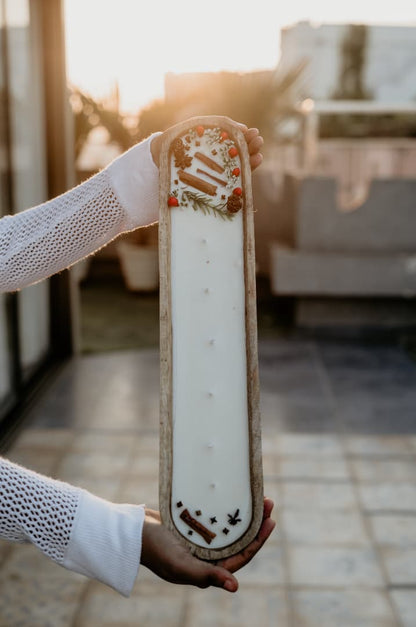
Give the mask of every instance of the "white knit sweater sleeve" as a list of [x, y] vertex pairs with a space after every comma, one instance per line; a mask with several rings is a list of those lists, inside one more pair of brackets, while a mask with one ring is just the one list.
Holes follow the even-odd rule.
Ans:
[[[13, 216], [6, 216], [0, 220], [0, 291], [12, 291], [41, 280], [67, 267], [100, 248], [122, 232], [158, 221], [158, 170], [152, 159], [150, 148], [152, 136], [122, 155], [101, 172], [82, 184], [57, 198]], [[0, 458], [0, 538], [12, 541], [30, 541], [46, 555], [63, 566], [109, 585], [127, 597], [130, 592], [139, 568], [144, 510], [142, 506], [112, 504], [81, 489], [45, 477]]]
[[58, 272], [97, 250], [121, 233], [135, 228], [153, 223], [158, 220], [158, 170], [152, 159], [150, 145], [153, 135], [123, 154], [102, 171], [77, 187], [47, 202], [12, 216], [5, 216], [0, 221], [0, 291], [13, 291], [38, 281]]
[[141, 550], [141, 541], [144, 513], [144, 506], [111, 503], [95, 496], [80, 488], [42, 476], [0, 457], [0, 539], [18, 542], [31, 542], [47, 556], [64, 567], [100, 581], [112, 587], [125, 596], [129, 596], [139, 569]]

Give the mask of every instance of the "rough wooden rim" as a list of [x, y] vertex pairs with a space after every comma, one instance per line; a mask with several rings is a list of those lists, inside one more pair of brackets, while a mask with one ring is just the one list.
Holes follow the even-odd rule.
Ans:
[[[240, 128], [228, 118], [220, 116], [204, 116], [193, 118], [177, 125], [170, 130], [163, 139], [160, 158], [159, 238], [160, 294], [160, 427], [159, 504], [163, 524], [188, 545], [192, 553], [203, 559], [210, 560], [222, 559], [243, 550], [257, 536], [263, 517], [263, 482], [261, 440], [261, 427], [259, 405], [259, 388], [257, 332], [255, 256], [253, 206], [251, 180], [251, 171], [246, 140]], [[179, 533], [174, 525], [171, 514], [172, 465], [173, 460], [172, 441], [172, 336], [171, 309], [171, 280], [170, 257], [171, 233], [170, 212], [167, 206], [167, 200], [170, 188], [170, 166], [169, 153], [172, 140], [198, 124], [207, 127], [219, 127], [228, 131], [237, 145], [240, 156], [245, 202], [243, 218], [244, 240], [244, 252], [246, 351], [247, 355], [247, 384], [250, 472], [252, 504], [252, 518], [249, 528], [236, 542], [219, 549], [204, 548], [194, 544]]]

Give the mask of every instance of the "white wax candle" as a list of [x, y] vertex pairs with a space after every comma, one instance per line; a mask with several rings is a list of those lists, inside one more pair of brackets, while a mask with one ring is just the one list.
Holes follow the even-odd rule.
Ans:
[[[182, 536], [200, 546], [220, 549], [238, 540], [250, 526], [252, 509], [248, 426], [244, 263], [242, 211], [229, 220], [182, 204], [171, 211], [172, 397], [173, 455], [171, 508], [173, 522]], [[201, 166], [194, 154], [197, 150], [222, 164], [221, 154], [212, 155], [212, 137], [205, 134], [188, 142], [188, 154], [194, 158], [186, 171], [209, 182], [209, 177], [196, 171]], [[239, 176], [230, 176], [230, 166], [227, 174], [213, 173], [217, 178], [227, 180], [227, 188], [219, 184], [212, 202], [220, 205], [241, 183]], [[178, 169], [171, 158], [171, 187], [180, 197], [183, 189], [193, 189], [178, 182]], [[183, 519], [183, 510], [211, 533], [209, 542]], [[203, 171], [213, 171], [203, 165]], [[235, 158], [231, 165], [240, 164]]]

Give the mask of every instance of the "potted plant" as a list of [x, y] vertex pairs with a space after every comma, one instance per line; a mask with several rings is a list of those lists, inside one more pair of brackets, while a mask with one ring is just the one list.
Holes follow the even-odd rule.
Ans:
[[152, 291], [158, 289], [159, 283], [158, 248], [158, 229], [157, 224], [145, 228], [141, 228], [120, 238], [117, 247], [121, 268], [126, 288], [132, 291]]

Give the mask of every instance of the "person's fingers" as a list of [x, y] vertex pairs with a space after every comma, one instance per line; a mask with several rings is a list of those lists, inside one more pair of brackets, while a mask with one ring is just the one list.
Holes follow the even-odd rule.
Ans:
[[263, 138], [258, 129], [256, 128], [249, 128], [244, 134], [247, 143], [254, 151], [257, 147], [257, 150], [262, 144], [263, 146]]
[[245, 136], [249, 128], [245, 125], [245, 124], [233, 121], [232, 119], [228, 118], [230, 122], [235, 124], [243, 133]]
[[254, 170], [261, 165], [262, 161], [263, 161], [263, 157], [262, 153], [257, 153], [254, 155], [250, 156], [250, 166], [252, 170]]
[[247, 142], [248, 146], [249, 154], [252, 155], [260, 151], [260, 150], [264, 144], [264, 141], [262, 136], [258, 135], [254, 136], [251, 140]]
[[228, 570], [218, 565], [203, 561], [189, 554], [184, 556], [180, 563], [176, 562], [175, 577], [171, 579], [177, 583], [181, 583], [193, 585], [202, 588], [206, 588], [212, 586], [218, 587], [234, 593], [238, 588], [238, 582], [234, 575]]
[[270, 498], [266, 497], [264, 498], [263, 513], [263, 520], [267, 518], [270, 518], [272, 511], [274, 507], [274, 503]]
[[276, 525], [276, 522], [270, 518], [274, 505], [273, 501], [268, 498], [264, 498], [263, 516], [263, 520], [259, 531], [256, 537], [244, 550], [237, 554], [223, 560], [218, 564], [222, 567], [231, 572], [235, 572], [247, 564], [256, 554], [261, 548], [272, 532]]
[[263, 137], [259, 134], [259, 130], [256, 128], [249, 128], [245, 133], [245, 137], [247, 144], [248, 150], [250, 157], [250, 164], [252, 171], [259, 167], [263, 160], [263, 156], [260, 150], [264, 144]]
[[218, 587], [230, 592], [236, 592], [239, 586], [238, 581], [231, 573], [231, 572], [224, 568], [219, 566], [214, 566], [212, 569], [206, 581], [206, 583], [203, 587], [213, 586]]
[[228, 558], [221, 562], [221, 566], [231, 572], [235, 572], [250, 562], [257, 553], [259, 551], [270, 535], [275, 527], [276, 523], [271, 518], [267, 518], [263, 523], [256, 537], [244, 550], [237, 554]]

